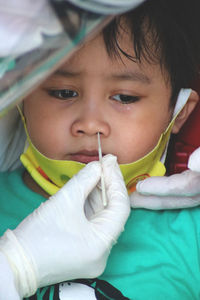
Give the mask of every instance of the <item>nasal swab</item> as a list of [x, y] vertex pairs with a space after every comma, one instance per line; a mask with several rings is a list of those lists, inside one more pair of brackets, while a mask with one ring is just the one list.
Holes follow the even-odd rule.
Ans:
[[[103, 170], [102, 170], [101, 177], [101, 183], [102, 193], [103, 205], [104, 207], [107, 206], [106, 194], [105, 189], [105, 184], [104, 179]], [[98, 145], [99, 159], [101, 166], [102, 169], [102, 153], [101, 146], [100, 138], [100, 134], [98, 131], [97, 135], [98, 139]]]

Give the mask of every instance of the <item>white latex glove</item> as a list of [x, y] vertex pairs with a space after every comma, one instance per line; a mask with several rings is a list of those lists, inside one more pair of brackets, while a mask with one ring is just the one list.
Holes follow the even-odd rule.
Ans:
[[20, 296], [19, 295], [15, 285], [15, 280], [14, 275], [7, 260], [5, 256], [0, 252], [0, 299], [3, 300], [20, 300]]
[[[14, 231], [8, 230], [0, 240], [0, 249], [7, 258], [14, 273], [16, 285], [20, 297], [26, 297], [34, 294], [37, 288], [55, 283], [77, 278], [92, 278], [100, 275], [106, 266], [106, 262], [112, 246], [116, 241], [119, 235], [123, 230], [130, 211], [130, 203], [121, 173], [115, 157], [111, 155], [108, 155], [103, 158], [103, 169], [108, 203], [107, 207], [94, 215], [90, 215], [90, 219], [86, 218], [84, 211], [84, 206], [86, 198], [99, 181], [101, 173], [100, 163], [96, 161], [87, 165], [62, 188], [55, 195], [51, 197], [21, 223]], [[3, 297], [0, 290], [0, 300], [16, 300], [13, 298]]]
[[6, 115], [0, 118], [0, 172], [6, 171], [10, 171], [16, 169], [21, 164], [19, 159], [20, 155], [23, 151], [25, 143], [26, 137], [25, 132], [20, 116], [16, 107], [12, 109], [6, 114]]
[[152, 177], [144, 180], [138, 183], [136, 187], [136, 192], [130, 195], [131, 206], [137, 208], [144, 208], [156, 210], [165, 209], [174, 209], [181, 208], [194, 207], [200, 205], [200, 147], [191, 154], [188, 162], [188, 166], [189, 170], [187, 170], [179, 174], [175, 174], [170, 176], [158, 177]]

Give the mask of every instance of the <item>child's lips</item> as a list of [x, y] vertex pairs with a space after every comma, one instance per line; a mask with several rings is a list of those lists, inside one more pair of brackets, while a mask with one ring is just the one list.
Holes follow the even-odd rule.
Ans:
[[94, 150], [90, 151], [86, 150], [81, 151], [76, 153], [71, 153], [70, 156], [70, 160], [79, 162], [87, 164], [88, 163], [93, 161], [97, 161], [99, 160], [99, 156], [98, 151]]

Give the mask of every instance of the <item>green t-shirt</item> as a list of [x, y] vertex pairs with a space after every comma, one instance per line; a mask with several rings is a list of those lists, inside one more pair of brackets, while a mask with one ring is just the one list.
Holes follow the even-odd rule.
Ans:
[[[77, 300], [109, 299], [154, 300], [191, 300], [200, 299], [200, 208], [198, 207], [192, 209], [165, 211], [153, 211], [141, 209], [132, 210], [124, 231], [121, 235], [117, 243], [113, 248], [109, 257], [105, 271], [98, 279], [84, 280], [77, 280], [39, 289], [36, 295], [28, 299]], [[16, 227], [18, 223], [36, 208], [45, 199], [27, 188], [22, 181], [22, 176], [23, 168], [11, 173], [4, 173], [0, 174], [0, 190], [1, 194], [0, 201], [0, 233], [2, 234], [8, 228], [12, 229]]]

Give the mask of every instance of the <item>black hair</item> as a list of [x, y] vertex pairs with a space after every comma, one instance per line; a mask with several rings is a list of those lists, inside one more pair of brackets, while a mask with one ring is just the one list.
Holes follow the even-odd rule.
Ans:
[[[200, 62], [200, 0], [146, 0], [145, 2], [133, 10], [120, 16], [116, 16], [111, 22], [103, 31], [103, 36], [107, 51], [110, 56], [122, 54], [134, 61], [141, 62], [141, 58], [152, 63], [159, 63], [162, 70], [167, 71], [169, 81], [170, 81], [172, 91], [171, 98], [171, 104], [174, 105], [180, 88], [186, 88], [191, 87], [192, 82], [198, 77]], [[134, 56], [124, 51], [120, 47], [118, 42], [120, 25], [123, 18], [130, 31], [133, 44]]]

